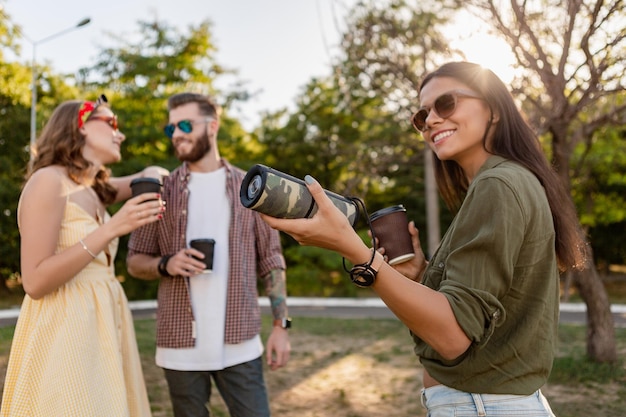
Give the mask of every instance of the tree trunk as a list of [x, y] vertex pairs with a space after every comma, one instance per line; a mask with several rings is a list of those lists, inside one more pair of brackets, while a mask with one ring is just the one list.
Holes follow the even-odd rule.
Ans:
[[573, 272], [574, 281], [587, 307], [587, 325], [588, 329], [587, 334], [587, 354], [590, 359], [597, 362], [613, 362], [617, 361], [617, 356], [613, 316], [610, 310], [610, 305], [604, 285], [593, 265], [583, 270]]
[[572, 272], [569, 269], [568, 271], [564, 273], [561, 280], [563, 292], [561, 298], [561, 302], [565, 303], [569, 301], [573, 278]]
[[[615, 362], [617, 358], [614, 323], [606, 290], [595, 268], [593, 252], [589, 244], [587, 248], [589, 260], [585, 269], [572, 272], [574, 283], [587, 307], [587, 354], [590, 359], [597, 362]], [[553, 126], [551, 130], [553, 147], [553, 161], [558, 174], [569, 193], [571, 189], [571, 179], [568, 171], [571, 148], [566, 139], [567, 128], [563, 122], [562, 125]]]
[[428, 260], [433, 255], [439, 244], [441, 239], [439, 208], [439, 197], [435, 179], [433, 157], [434, 157], [430, 147], [425, 146], [424, 153], [425, 185], [425, 193], [427, 228], [427, 242], [426, 255]]

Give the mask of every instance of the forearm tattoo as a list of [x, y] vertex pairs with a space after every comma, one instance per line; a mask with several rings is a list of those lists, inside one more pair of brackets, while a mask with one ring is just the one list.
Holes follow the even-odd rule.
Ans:
[[279, 319], [288, 317], [288, 314], [286, 300], [286, 280], [285, 271], [281, 269], [275, 269], [265, 276], [264, 279], [266, 283], [266, 289], [274, 319]]

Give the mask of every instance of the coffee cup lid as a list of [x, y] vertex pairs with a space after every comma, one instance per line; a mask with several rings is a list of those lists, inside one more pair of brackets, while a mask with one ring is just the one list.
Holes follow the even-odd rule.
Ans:
[[403, 205], [398, 205], [392, 206], [385, 208], [384, 208], [375, 212], [370, 215], [370, 221], [373, 221], [383, 216], [397, 212], [406, 212], [406, 210]]
[[194, 239], [189, 242], [192, 243], [203, 243], [207, 242], [210, 243], [215, 243], [215, 240], [211, 238], [201, 238], [197, 239]]
[[140, 178], [136, 178], [131, 181], [130, 184], [131, 188], [134, 184], [140, 183], [143, 183], [148, 182], [157, 184], [161, 185], [161, 183], [159, 179], [150, 177], [138, 177]]

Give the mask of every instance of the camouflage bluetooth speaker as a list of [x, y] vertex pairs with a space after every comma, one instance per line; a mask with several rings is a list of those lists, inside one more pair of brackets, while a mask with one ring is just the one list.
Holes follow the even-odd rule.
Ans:
[[[291, 219], [312, 217], [317, 211], [317, 205], [308, 190], [304, 181], [263, 165], [257, 164], [250, 169], [243, 180], [240, 191], [240, 198], [243, 205], [247, 208], [278, 218], [287, 218]], [[326, 190], [326, 194], [348, 219], [353, 227], [358, 219], [358, 207], [349, 199]]]

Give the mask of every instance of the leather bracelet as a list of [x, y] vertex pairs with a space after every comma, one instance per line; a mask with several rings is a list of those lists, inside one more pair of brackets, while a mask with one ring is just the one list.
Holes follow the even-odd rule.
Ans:
[[167, 270], [167, 264], [173, 255], [166, 255], [162, 257], [161, 258], [157, 267], [159, 274], [163, 277], [171, 277]]
[[350, 271], [350, 277], [353, 283], [359, 287], [364, 288], [369, 287], [374, 284], [378, 271], [384, 262], [383, 256], [378, 252], [374, 250], [372, 257], [368, 263], [354, 265]]

